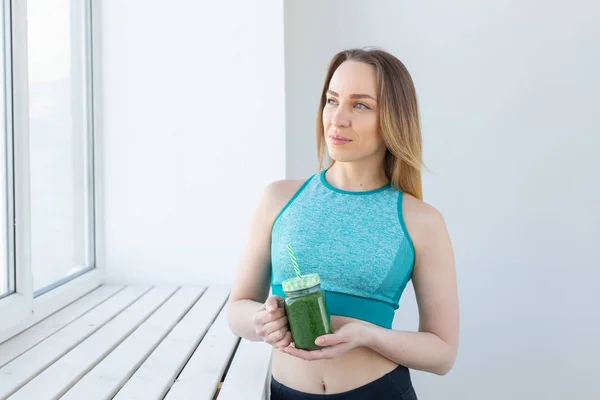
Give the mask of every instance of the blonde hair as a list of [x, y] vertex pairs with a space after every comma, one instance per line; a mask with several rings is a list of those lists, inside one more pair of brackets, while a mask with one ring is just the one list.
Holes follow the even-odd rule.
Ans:
[[[326, 104], [326, 95], [333, 74], [344, 61], [354, 61], [361, 62], [371, 65], [375, 68], [377, 79], [377, 97], [379, 112], [379, 128], [381, 136], [387, 148], [385, 159], [385, 172], [394, 187], [415, 197], [422, 200], [422, 183], [421, 179], [422, 159], [422, 140], [418, 106], [414, 84], [408, 71], [402, 62], [388, 52], [377, 49], [353, 49], [343, 51], [335, 55], [329, 65], [320, 100], [317, 118], [317, 149], [320, 170], [324, 168], [326, 148], [322, 118], [324, 108]], [[335, 160], [330, 160], [328, 169], [334, 164]]]

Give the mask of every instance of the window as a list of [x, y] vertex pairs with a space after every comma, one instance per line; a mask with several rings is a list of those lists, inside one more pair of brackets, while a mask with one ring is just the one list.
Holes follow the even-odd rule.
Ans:
[[11, 247], [9, 238], [11, 230], [12, 211], [12, 162], [10, 161], [11, 137], [9, 136], [10, 128], [10, 122], [8, 118], [7, 102], [11, 102], [10, 86], [7, 81], [10, 77], [9, 73], [10, 69], [5, 68], [7, 56], [6, 55], [5, 43], [6, 27], [4, 15], [0, 13], [0, 88], [2, 95], [0, 98], [0, 299], [14, 292], [14, 280], [15, 272], [14, 265], [11, 261], [10, 252]]
[[92, 70], [92, 17], [91, 0], [0, 0], [2, 28], [0, 69], [2, 96], [0, 103], [0, 290], [0, 342], [9, 335], [9, 330], [30, 325], [100, 284], [100, 276], [95, 264], [94, 156]]
[[31, 230], [31, 265], [34, 291], [39, 294], [92, 267], [94, 263], [93, 246], [93, 201], [91, 119], [90, 82], [86, 25], [84, 2], [80, 0], [27, 0], [27, 34], [29, 82], [29, 135]]
[[[8, 254], [8, 231], [9, 227], [8, 220], [8, 184], [7, 179], [8, 175], [6, 169], [6, 135], [2, 135], [0, 142], [0, 216], [0, 299], [13, 291], [13, 284], [12, 273], [15, 271], [9, 263]], [[1, 112], [4, 113], [4, 104], [0, 101]], [[0, 120], [4, 126], [5, 117], [3, 114]], [[3, 83], [0, 87], [4, 87]]]

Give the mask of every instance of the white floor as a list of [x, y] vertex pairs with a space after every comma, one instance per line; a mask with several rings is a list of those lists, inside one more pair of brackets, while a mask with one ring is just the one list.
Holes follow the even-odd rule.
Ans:
[[221, 287], [152, 287], [103, 285], [20, 334], [0, 344], [0, 399], [139, 399], [263, 399], [268, 396], [268, 380], [271, 349], [263, 343], [240, 340], [232, 334], [227, 324], [224, 305], [228, 295], [228, 289]]

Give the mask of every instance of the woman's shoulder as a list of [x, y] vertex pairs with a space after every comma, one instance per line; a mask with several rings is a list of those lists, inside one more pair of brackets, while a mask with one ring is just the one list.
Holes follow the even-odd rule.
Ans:
[[441, 212], [433, 206], [405, 192], [403, 196], [402, 212], [406, 227], [413, 242], [420, 242], [427, 241], [431, 236], [446, 232], [446, 225], [445, 220]]
[[274, 181], [267, 185], [264, 191], [265, 192], [265, 196], [275, 201], [280, 201], [285, 199], [289, 200], [302, 186], [308, 179], [298, 179], [296, 180], [280, 180]]
[[422, 221], [419, 222], [426, 222], [426, 220], [430, 220], [430, 222], [434, 222], [439, 219], [443, 217], [440, 211], [432, 205], [425, 202], [407, 193], [403, 193], [403, 207], [404, 213], [409, 215]]
[[306, 179], [284, 180], [279, 180], [271, 182], [265, 187], [263, 195], [263, 200], [267, 205], [268, 208], [273, 216], [277, 215], [300, 189], [310, 178], [304, 178]]

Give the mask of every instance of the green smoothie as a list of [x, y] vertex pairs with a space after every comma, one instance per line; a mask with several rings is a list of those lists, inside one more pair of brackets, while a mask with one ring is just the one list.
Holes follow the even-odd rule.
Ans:
[[287, 315], [289, 327], [292, 335], [294, 344], [296, 348], [306, 350], [316, 350], [322, 347], [315, 345], [315, 339], [319, 336], [332, 333], [329, 314], [327, 310], [325, 297], [319, 283], [306, 287], [314, 282], [314, 278], [308, 280], [309, 284], [290, 290], [289, 286], [286, 292], [285, 309]]

